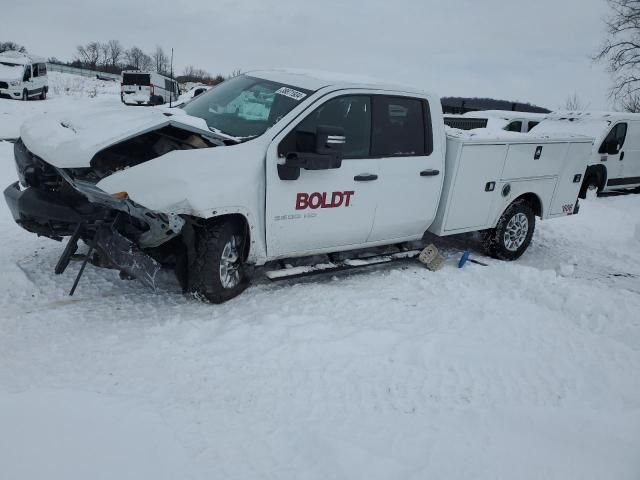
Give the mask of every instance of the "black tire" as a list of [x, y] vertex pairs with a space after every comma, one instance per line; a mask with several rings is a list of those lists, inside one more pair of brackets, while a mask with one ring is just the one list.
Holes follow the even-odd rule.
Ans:
[[44, 88], [43, 87], [41, 94], [40, 93], [40, 98], [41, 100], [45, 100], [47, 95], [47, 90]]
[[24, 101], [28, 101], [28, 93], [27, 89], [24, 89], [22, 95], [21, 100]]
[[[518, 259], [527, 249], [531, 241], [535, 228], [535, 215], [533, 210], [526, 200], [521, 199], [513, 202], [503, 213], [494, 229], [487, 230], [484, 235], [483, 244], [486, 253], [490, 256], [497, 259], [509, 261]], [[522, 219], [526, 216], [526, 228]]]
[[[245, 235], [242, 228], [233, 222], [226, 221], [200, 228], [195, 234], [194, 257], [189, 263], [188, 276], [189, 291], [196, 295], [199, 299], [217, 304], [222, 303], [235, 297], [244, 291], [249, 283], [243, 256]], [[233, 264], [237, 273], [237, 280], [233, 268], [224, 269], [230, 264], [227, 248], [235, 241], [237, 248], [237, 261]], [[225, 285], [225, 279], [233, 281]], [[229, 277], [222, 272], [228, 272]]]

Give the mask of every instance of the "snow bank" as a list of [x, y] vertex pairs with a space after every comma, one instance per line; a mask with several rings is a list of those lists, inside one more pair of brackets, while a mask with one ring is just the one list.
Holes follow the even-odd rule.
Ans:
[[120, 84], [115, 81], [110, 81], [58, 72], [49, 71], [48, 74], [48, 79], [50, 91], [53, 95], [67, 95], [93, 98], [93, 97], [106, 95], [111, 96], [120, 95]]

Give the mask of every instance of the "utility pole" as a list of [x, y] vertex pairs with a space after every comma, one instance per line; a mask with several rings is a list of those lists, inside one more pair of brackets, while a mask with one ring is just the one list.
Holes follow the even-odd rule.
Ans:
[[171, 52], [170, 71], [171, 84], [170, 101], [170, 109], [172, 106], [172, 99], [173, 95], [175, 92], [175, 85], [173, 77], [173, 60], [174, 50], [172, 46]]

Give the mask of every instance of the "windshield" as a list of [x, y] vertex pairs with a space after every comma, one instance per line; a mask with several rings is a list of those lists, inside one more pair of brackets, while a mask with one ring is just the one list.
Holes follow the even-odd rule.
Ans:
[[219, 132], [239, 139], [259, 136], [272, 126], [290, 111], [312, 92], [304, 89], [245, 75], [241, 75], [225, 81], [207, 92], [200, 95], [184, 106], [184, 110], [190, 115], [204, 119], [211, 130]]

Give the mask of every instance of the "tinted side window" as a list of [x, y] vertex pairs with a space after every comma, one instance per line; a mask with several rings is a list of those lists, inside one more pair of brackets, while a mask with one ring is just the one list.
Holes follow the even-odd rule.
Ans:
[[396, 156], [418, 156], [425, 155], [425, 115], [423, 109], [424, 105], [422, 101], [418, 99], [399, 97], [373, 96], [373, 124], [371, 148], [372, 155], [385, 157]]
[[533, 128], [539, 124], [539, 122], [535, 121], [530, 121], [528, 124], [528, 130], [526, 131], [531, 131]]
[[344, 158], [360, 158], [369, 156], [371, 125], [371, 112], [370, 97], [362, 95], [339, 97], [329, 100], [315, 110], [308, 116], [292, 131], [286, 136], [279, 146], [278, 153], [282, 156], [292, 152], [314, 152], [316, 141], [316, 132], [319, 125], [343, 127], [346, 139], [346, 143], [343, 148]]
[[39, 64], [39, 74], [40, 76], [44, 76], [47, 74], [47, 70], [46, 65], [45, 63], [41, 63], [43, 64]]
[[33, 68], [32, 66], [33, 72], [33, 76], [34, 78], [39, 76], [39, 65], [37, 64], [33, 64]]
[[626, 138], [627, 128], [627, 123], [621, 123], [614, 126], [603, 142], [599, 150], [599, 154], [609, 154], [614, 155], [619, 153], [624, 144]]
[[516, 121], [509, 123], [504, 129], [504, 130], [514, 132], [521, 132], [522, 130], [522, 121]]

